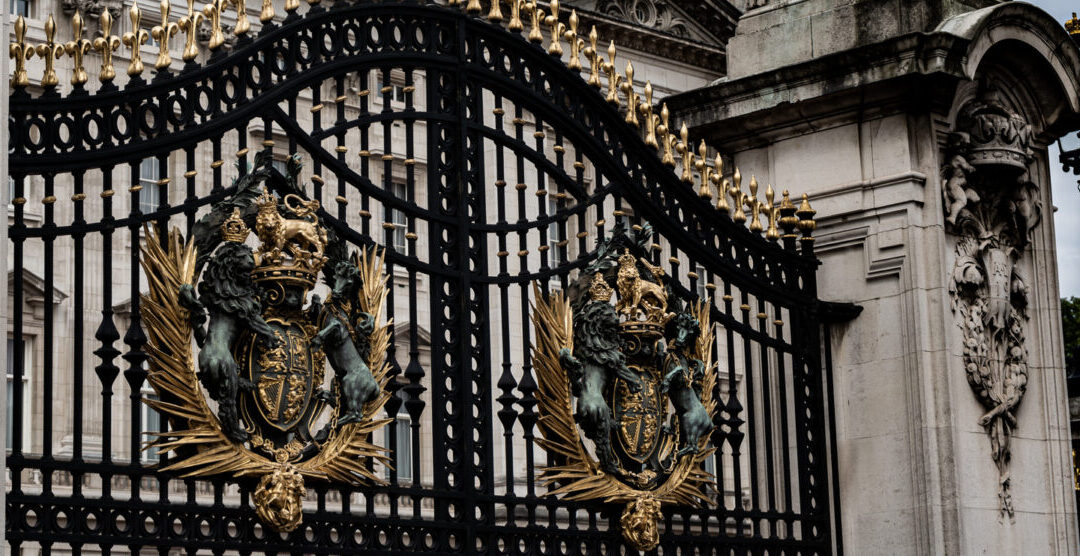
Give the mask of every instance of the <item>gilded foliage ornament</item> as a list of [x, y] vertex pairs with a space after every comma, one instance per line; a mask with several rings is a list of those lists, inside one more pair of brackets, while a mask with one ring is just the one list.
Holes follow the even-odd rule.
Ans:
[[[381, 313], [387, 291], [382, 256], [372, 249], [352, 254], [319, 223], [317, 201], [305, 201], [295, 182], [301, 168], [298, 156], [290, 159], [288, 177], [272, 169], [270, 152], [258, 153], [255, 168], [237, 180], [235, 195], [219, 203], [194, 226], [191, 240], [184, 242], [176, 229], [163, 239], [153, 233], [143, 249], [143, 263], [150, 286], [140, 308], [149, 333], [150, 383], [160, 399], [145, 402], [168, 418], [170, 427], [148, 445], [176, 455], [163, 470], [180, 472], [183, 477], [229, 476], [259, 480], [252, 496], [258, 518], [277, 531], [289, 532], [301, 524], [306, 479], [326, 480], [354, 485], [382, 483], [372, 468], [374, 462], [388, 463], [384, 449], [370, 442], [373, 433], [390, 421], [376, 417], [387, 400], [389, 322], [382, 322]], [[310, 293], [320, 272], [331, 291], [325, 303]], [[260, 247], [253, 249], [247, 245], [253, 223]], [[325, 377], [327, 363], [334, 376]]]
[[565, 295], [557, 293], [537, 301], [532, 319], [538, 336], [532, 355], [539, 385], [540, 442], [553, 463], [541, 471], [540, 479], [553, 488], [550, 493], [572, 500], [598, 499], [610, 503], [626, 504], [619, 521], [624, 539], [639, 551], [651, 550], [659, 544], [658, 522], [663, 504], [697, 506], [710, 500], [712, 477], [703, 466], [715, 449], [708, 445], [718, 405], [713, 396], [717, 373], [711, 358], [713, 335], [708, 306], [700, 302], [687, 306], [662, 282], [663, 271], [643, 256], [652, 240], [652, 230], [647, 226], [634, 233], [624, 229], [599, 244], [598, 255]]

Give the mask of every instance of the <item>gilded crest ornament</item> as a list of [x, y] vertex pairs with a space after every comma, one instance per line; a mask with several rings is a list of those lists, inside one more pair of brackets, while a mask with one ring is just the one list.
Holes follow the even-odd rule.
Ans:
[[659, 544], [658, 521], [663, 504], [697, 506], [710, 500], [712, 477], [704, 468], [704, 462], [716, 450], [708, 445], [718, 405], [713, 395], [717, 372], [710, 356], [714, 336], [706, 303], [684, 304], [662, 280], [665, 272], [643, 256], [653, 241], [650, 226], [633, 231], [622, 229], [599, 244], [596, 257], [565, 295], [557, 293], [537, 301], [532, 317], [538, 337], [532, 354], [539, 384], [541, 443], [554, 463], [541, 471], [541, 479], [554, 488], [550, 493], [574, 500], [600, 499], [604, 502], [626, 504], [619, 521], [624, 539], [639, 551], [651, 550]]
[[[372, 468], [373, 462], [389, 463], [384, 450], [371, 442], [372, 433], [390, 421], [376, 417], [391, 394], [383, 388], [390, 378], [387, 360], [391, 323], [380, 321], [387, 290], [382, 257], [373, 248], [353, 253], [318, 221], [319, 201], [305, 201], [297, 184], [300, 167], [299, 157], [290, 158], [288, 177], [272, 169], [270, 152], [258, 153], [255, 168], [235, 181], [235, 195], [219, 203], [193, 227], [192, 238], [185, 243], [174, 229], [164, 242], [153, 233], [143, 249], [143, 263], [150, 286], [142, 301], [142, 315], [149, 331], [150, 381], [160, 399], [145, 402], [168, 418], [170, 426], [147, 445], [176, 454], [164, 471], [179, 471], [185, 478], [227, 475], [258, 480], [252, 496], [258, 518], [276, 531], [289, 532], [301, 524], [306, 479], [335, 481], [353, 485], [382, 483]], [[320, 273], [331, 292], [324, 303], [312, 293]], [[247, 244], [253, 227], [259, 246], [254, 249]], [[326, 377], [327, 364], [334, 374]]]

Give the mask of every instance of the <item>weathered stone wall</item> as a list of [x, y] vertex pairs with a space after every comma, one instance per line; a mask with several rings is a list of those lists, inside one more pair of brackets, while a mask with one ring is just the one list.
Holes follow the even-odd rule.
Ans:
[[[776, 188], [810, 192], [818, 216], [819, 291], [824, 299], [858, 303], [864, 310], [854, 321], [833, 327], [832, 341], [844, 551], [853, 554], [1075, 554], [1078, 549], [1061, 340], [1047, 145], [1077, 123], [1076, 91], [1080, 69], [1076, 48], [1057, 23], [1032, 6], [1009, 4], [968, 12], [965, 4], [946, 2], [890, 2], [820, 3], [813, 0], [766, 6], [746, 14], [729, 46], [730, 79], [704, 89], [666, 99], [679, 117], [719, 150], [732, 153], [737, 167]], [[946, 186], [955, 185], [951, 142], [963, 127], [962, 108], [996, 87], [1001, 106], [1032, 127], [1023, 160], [1027, 175], [981, 166], [966, 175], [973, 189], [986, 192], [984, 201], [961, 199], [960, 207], [987, 220], [981, 250], [1000, 240], [1018, 248], [993, 263], [957, 264], [958, 244], [972, 231], [946, 221], [952, 210]], [[965, 315], [980, 327], [993, 328], [990, 318], [965, 312], [965, 299], [987, 298], [986, 290], [964, 290], [964, 268], [970, 279], [992, 280], [999, 266], [1012, 293], [1002, 303], [1022, 337], [1026, 393], [1019, 374], [979, 378], [988, 365], [974, 363], [964, 349], [995, 341], [973, 336]], [[995, 392], [1013, 392], [998, 414], [979, 398], [986, 383], [996, 380]], [[998, 418], [1009, 426], [995, 437], [1002, 459], [1002, 438], [1012, 458], [1008, 465], [996, 466], [989, 432]], [[1027, 232], [1010, 232], [1027, 227], [1002, 221], [1041, 204], [1042, 216]], [[999, 488], [1007, 477], [1009, 500]]]

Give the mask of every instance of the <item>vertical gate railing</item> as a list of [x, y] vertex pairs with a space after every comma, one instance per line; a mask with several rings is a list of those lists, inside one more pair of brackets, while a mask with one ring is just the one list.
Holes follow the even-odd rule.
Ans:
[[[617, 85], [613, 46], [606, 65], [597, 47], [580, 52], [576, 29], [546, 32], [560, 18], [533, 17], [527, 42], [515, 17], [505, 29], [491, 11], [411, 2], [337, 3], [328, 8], [314, 1], [303, 16], [288, 2], [285, 22], [264, 24], [257, 36], [239, 35], [230, 51], [216, 46], [202, 64], [193, 57], [177, 72], [164, 63], [150, 80], [135, 71], [123, 86], [78, 82], [61, 94], [56, 83], [15, 87], [9, 114], [12, 272], [9, 382], [11, 425], [8, 451], [7, 540], [12, 550], [131, 552], [145, 550], [226, 553], [463, 552], [584, 554], [621, 550], [617, 507], [594, 501], [576, 502], [549, 496], [536, 475], [550, 460], [537, 445], [537, 382], [531, 360], [533, 283], [544, 293], [566, 289], [593, 256], [596, 243], [623, 226], [650, 225], [657, 231], [651, 263], [663, 269], [678, 296], [708, 301], [716, 332], [718, 418], [712, 439], [716, 495], [702, 508], [676, 507], [664, 513], [659, 553], [839, 553], [835, 459], [825, 326], [845, 309], [816, 299], [812, 208], [743, 187], [738, 172], [728, 174], [676, 133], [649, 94]], [[176, 228], [188, 235], [211, 204], [225, 198], [259, 150], [269, 151], [283, 170], [299, 152], [306, 195], [321, 202], [320, 220], [352, 245], [385, 247], [391, 285], [386, 311], [395, 321], [390, 353], [394, 377], [385, 439], [395, 468], [378, 468], [389, 484], [362, 488], [310, 484], [302, 527], [288, 534], [273, 533], [255, 519], [245, 481], [184, 479], [162, 471], [170, 456], [141, 450], [148, 433], [167, 425], [141, 402], [149, 396], [146, 344], [138, 295], [147, 289], [139, 264], [144, 224]], [[611, 93], [606, 100], [554, 46], [570, 35], [593, 77], [605, 70]], [[541, 7], [501, 6], [526, 18]]]

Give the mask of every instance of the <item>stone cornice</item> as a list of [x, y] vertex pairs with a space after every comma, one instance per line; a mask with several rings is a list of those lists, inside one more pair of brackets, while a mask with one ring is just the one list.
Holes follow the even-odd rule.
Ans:
[[[1025, 42], [1031, 47], [1032, 68], [1043, 58], [1067, 94], [1080, 77], [1080, 64], [1075, 46], [1060, 26], [1051, 27], [1052, 19], [1036, 8], [1025, 5], [999, 5], [946, 20], [935, 31], [911, 33], [866, 46], [830, 54], [734, 80], [721, 79], [706, 87], [664, 98], [674, 120], [687, 123], [693, 135], [724, 145], [769, 141], [769, 130], [801, 125], [812, 131], [828, 125], [831, 119], [839, 120], [854, 110], [894, 110], [913, 103], [952, 102], [948, 93], [960, 82], [973, 78], [979, 62], [995, 41], [987, 34]], [[1040, 126], [1040, 143], [1080, 126], [1080, 117], [1070, 97], [1061, 107], [1044, 107], [1046, 113], [1056, 117]], [[930, 106], [946, 110], [948, 106]]]
[[722, 142], [757, 136], [759, 140], [768, 140], [768, 128], [779, 125], [788, 126], [792, 120], [804, 120], [807, 126], [815, 129], [829, 124], [813, 124], [812, 120], [837, 116], [853, 103], [863, 105], [873, 96], [865, 94], [862, 98], [838, 102], [822, 102], [811, 108], [804, 100], [836, 99], [843, 93], [868, 88], [876, 84], [890, 82], [890, 90], [881, 92], [880, 101], [904, 102], [896, 98], [910, 87], [896, 87], [900, 81], [908, 83], [933, 75], [952, 77], [946, 82], [964, 78], [962, 65], [966, 42], [952, 35], [915, 33], [855, 50], [844, 51], [732, 81], [722, 79], [707, 87], [666, 97], [663, 101], [672, 112], [673, 119], [687, 124], [695, 135]]

